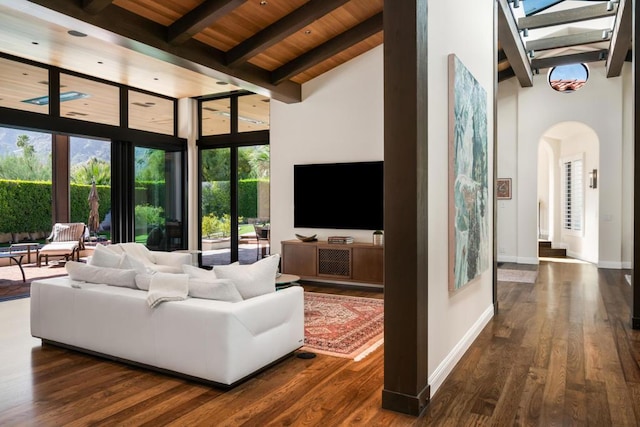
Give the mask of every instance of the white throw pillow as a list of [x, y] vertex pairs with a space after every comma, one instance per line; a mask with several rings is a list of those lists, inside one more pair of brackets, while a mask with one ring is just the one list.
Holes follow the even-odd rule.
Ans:
[[121, 262], [118, 268], [123, 269], [131, 269], [135, 270], [139, 274], [143, 274], [147, 273], [147, 268], [144, 263], [129, 254], [125, 253], [121, 255]]
[[131, 242], [121, 243], [119, 245], [123, 252], [128, 254], [138, 259], [145, 264], [155, 264], [156, 260], [154, 254], [144, 245], [139, 243]]
[[210, 281], [218, 278], [214, 270], [209, 270], [190, 265], [184, 264], [182, 267], [182, 271], [190, 276], [190, 277], [195, 278], [205, 279]]
[[90, 265], [98, 267], [116, 268], [120, 268], [120, 264], [122, 260], [121, 255], [116, 254], [101, 244], [97, 244], [95, 248], [92, 256], [88, 263]]
[[136, 270], [129, 270], [95, 266], [73, 261], [69, 261], [65, 265], [67, 272], [72, 280], [116, 286], [137, 289], [135, 281], [136, 274]]
[[[199, 278], [189, 277], [188, 287], [189, 287], [188, 295], [193, 298], [208, 299], [232, 302], [242, 301], [243, 299], [241, 295], [232, 281], [227, 279], [212, 279], [208, 278], [204, 279]], [[144, 290], [148, 291], [149, 289], [153, 274], [138, 274], [135, 278], [135, 282], [138, 288]]]
[[190, 278], [189, 279], [189, 296], [196, 298], [198, 298], [234, 302], [242, 301], [243, 299], [232, 280], [224, 279], [216, 279], [212, 281], [205, 279]]
[[135, 283], [137, 287], [138, 288], [142, 290], [148, 291], [150, 286], [151, 279], [153, 275], [154, 274], [137, 274], [135, 277]]
[[215, 275], [219, 278], [232, 280], [236, 286], [243, 299], [247, 299], [272, 292], [275, 292], [275, 281], [280, 259], [280, 254], [275, 254], [249, 265], [236, 265], [214, 266]]

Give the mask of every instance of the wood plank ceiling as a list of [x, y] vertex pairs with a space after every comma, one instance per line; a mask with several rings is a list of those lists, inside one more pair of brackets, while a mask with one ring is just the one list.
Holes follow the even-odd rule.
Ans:
[[513, 0], [498, 0], [499, 5], [498, 14], [499, 24], [498, 81], [513, 77], [517, 78], [521, 86], [525, 87], [533, 84], [532, 72], [561, 65], [606, 61], [607, 77], [615, 77], [621, 74], [623, 62], [631, 60], [631, 0], [597, 1], [560, 1], [546, 10], [530, 16], [524, 16], [522, 2], [518, 2], [520, 7], [516, 8]]
[[[8, 8], [0, 14], [0, 27], [12, 27], [12, 37], [4, 36], [0, 28], [0, 50], [10, 53], [174, 97], [201, 96], [241, 88], [286, 102], [300, 102], [302, 84], [383, 43], [382, 20], [384, 0], [185, 0], [177, 1], [149, 0], [0, 0], [0, 8]], [[607, 76], [618, 76], [631, 46], [631, 0], [601, 1], [566, 0], [541, 13], [529, 17], [523, 16], [522, 9], [513, 9], [513, 0], [498, 0], [498, 81], [516, 76], [522, 86], [531, 86], [533, 71], [568, 63], [607, 61]], [[67, 30], [84, 31], [92, 41], [90, 47], [68, 39]], [[100, 64], [109, 63], [98, 55], [110, 55], [114, 65], [109, 72], [87, 64], [87, 57]], [[52, 46], [42, 53], [31, 45], [39, 32]], [[144, 82], [151, 70], [162, 76], [153, 82]], [[530, 33], [543, 32], [542, 36], [523, 38], [525, 30]], [[228, 83], [232, 86], [222, 87], [215, 83]], [[18, 53], [10, 49], [14, 44]]]
[[209, 76], [288, 102], [300, 101], [300, 85], [383, 43], [382, 22], [383, 0], [185, 0], [169, 2], [161, 0], [31, 0], [35, 4], [115, 34], [111, 42], [201, 73], [210, 68]]

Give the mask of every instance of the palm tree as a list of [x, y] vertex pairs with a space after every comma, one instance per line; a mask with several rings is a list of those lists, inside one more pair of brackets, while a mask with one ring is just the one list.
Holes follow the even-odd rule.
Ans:
[[71, 180], [73, 183], [91, 185], [93, 180], [97, 185], [110, 185], [111, 181], [111, 167], [109, 162], [92, 156], [87, 162], [76, 165], [72, 168], [71, 175]]

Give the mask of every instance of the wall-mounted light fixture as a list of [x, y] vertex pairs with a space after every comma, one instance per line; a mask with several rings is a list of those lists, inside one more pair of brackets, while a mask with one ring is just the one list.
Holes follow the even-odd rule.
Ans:
[[528, 28], [524, 28], [522, 31], [522, 35], [523, 37], [527, 37], [529, 36], [529, 32]]
[[519, 5], [520, 1], [518, 0], [513, 0], [513, 8], [519, 8], [520, 4]]
[[589, 188], [597, 189], [597, 169], [593, 169], [593, 170], [589, 172]]

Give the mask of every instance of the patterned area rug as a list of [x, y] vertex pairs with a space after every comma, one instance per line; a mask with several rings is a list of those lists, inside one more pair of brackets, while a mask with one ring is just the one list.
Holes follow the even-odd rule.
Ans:
[[377, 348], [383, 343], [383, 326], [384, 304], [383, 299], [377, 299], [305, 292], [305, 350], [335, 356], [360, 360]]
[[508, 282], [529, 283], [535, 283], [538, 274], [537, 270], [524, 270], [502, 269], [498, 269], [498, 281]]

